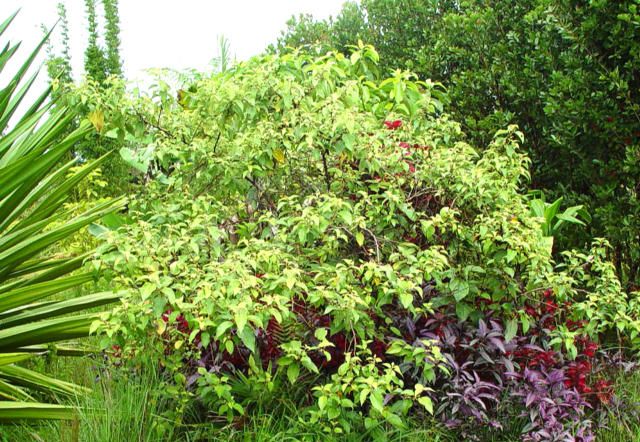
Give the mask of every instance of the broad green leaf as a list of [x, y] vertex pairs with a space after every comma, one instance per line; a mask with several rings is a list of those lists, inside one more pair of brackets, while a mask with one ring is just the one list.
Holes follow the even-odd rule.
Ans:
[[401, 292], [399, 295], [399, 299], [401, 303], [402, 306], [406, 309], [410, 308], [412, 306], [413, 302], [413, 295], [409, 292]]
[[0, 329], [11, 327], [48, 318], [52, 318], [66, 314], [73, 313], [116, 302], [119, 298], [118, 294], [110, 292], [91, 294], [45, 305], [42, 307], [32, 309], [22, 313], [13, 315], [6, 319], [0, 320]]
[[466, 321], [471, 313], [475, 310], [474, 309], [471, 305], [465, 303], [459, 302], [457, 303], [456, 304], [456, 314], [459, 320], [462, 321]]
[[10, 381], [14, 384], [41, 391], [52, 392], [69, 396], [86, 393], [91, 391], [85, 387], [53, 378], [25, 368], [14, 365], [8, 365], [6, 366], [0, 366], [0, 377], [6, 380]]
[[284, 152], [280, 149], [276, 148], [273, 152], [273, 156], [276, 161], [281, 164], [285, 162], [285, 156]]
[[384, 407], [383, 402], [383, 397], [380, 391], [378, 390], [374, 390], [369, 396], [369, 400], [373, 409], [380, 413], [382, 413]]
[[23, 420], [71, 420], [76, 418], [76, 414], [73, 407], [58, 405], [29, 402], [10, 402], [0, 401], [0, 420], [7, 422], [11, 422]]
[[418, 403], [422, 405], [430, 414], [433, 414], [433, 403], [431, 399], [427, 396], [423, 396], [418, 399]]
[[300, 370], [300, 366], [296, 363], [291, 363], [287, 368], [287, 376], [289, 381], [293, 386], [297, 380]]
[[218, 325], [216, 329], [216, 331], [215, 338], [218, 339], [223, 336], [226, 332], [228, 330], [234, 325], [233, 322], [229, 321], [224, 321]]
[[98, 318], [98, 314], [84, 314], [82, 315], [50, 319], [25, 324], [0, 330], [0, 350], [5, 351], [18, 349], [23, 346], [35, 345], [44, 343], [68, 340], [88, 336], [92, 322]]
[[237, 309], [234, 315], [234, 319], [236, 326], [237, 330], [242, 330], [244, 329], [248, 319], [248, 314], [246, 309], [241, 307]]
[[505, 342], [509, 342], [516, 336], [518, 329], [518, 323], [517, 319], [511, 319], [506, 322], [504, 337]]
[[90, 112], [87, 118], [91, 123], [95, 129], [98, 133], [101, 133], [104, 127], [105, 123], [104, 113], [100, 110], [95, 110], [91, 112]]
[[253, 330], [250, 326], [246, 326], [238, 332], [238, 335], [244, 345], [253, 353], [255, 353], [256, 349], [255, 335]]
[[469, 293], [470, 288], [468, 282], [460, 279], [454, 279], [450, 282], [449, 287], [456, 301], [459, 302], [463, 299], [466, 298]]

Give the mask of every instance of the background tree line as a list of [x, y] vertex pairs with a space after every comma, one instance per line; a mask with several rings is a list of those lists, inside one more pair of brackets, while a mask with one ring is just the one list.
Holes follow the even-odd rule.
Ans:
[[[86, 24], [88, 36], [87, 45], [84, 51], [84, 75], [102, 83], [110, 76], [123, 77], [123, 64], [120, 49], [121, 44], [120, 35], [120, 20], [118, 10], [118, 0], [98, 0], [102, 7], [103, 20], [99, 20], [99, 6], [97, 0], [85, 0]], [[57, 4], [60, 32], [60, 47], [56, 48], [49, 40], [47, 55], [47, 64], [49, 76], [52, 80], [59, 79], [67, 83], [72, 82], [73, 78], [69, 40], [69, 23], [65, 4], [61, 2]]]

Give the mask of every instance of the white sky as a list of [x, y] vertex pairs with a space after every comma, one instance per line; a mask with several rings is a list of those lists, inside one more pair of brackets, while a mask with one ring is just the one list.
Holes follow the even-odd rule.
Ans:
[[[344, 0], [149, 0], [119, 0], [122, 45], [121, 50], [126, 76], [130, 79], [141, 78], [141, 70], [154, 67], [189, 68], [205, 69], [217, 53], [217, 37], [222, 34], [230, 40], [231, 53], [241, 60], [261, 52], [271, 43], [275, 42], [286, 21], [294, 14], [311, 13], [317, 18], [327, 18], [338, 13]], [[0, 22], [13, 12], [22, 9], [15, 21], [2, 38], [2, 42], [23, 40], [22, 48], [33, 48], [42, 36], [41, 23], [51, 27], [57, 20], [56, 4], [61, 0], [0, 0]], [[64, 0], [68, 12], [70, 31], [70, 43], [74, 75], [77, 80], [82, 71], [87, 36], [84, 0]], [[26, 50], [21, 50], [22, 56], [26, 54]]]

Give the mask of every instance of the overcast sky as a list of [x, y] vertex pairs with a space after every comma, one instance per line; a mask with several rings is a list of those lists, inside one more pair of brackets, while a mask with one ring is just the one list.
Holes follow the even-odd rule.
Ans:
[[[139, 78], [142, 70], [153, 67], [190, 68], [204, 69], [217, 54], [217, 37], [222, 34], [230, 40], [232, 54], [241, 60], [259, 53], [276, 40], [286, 21], [293, 14], [310, 13], [319, 18], [325, 18], [338, 13], [344, 0], [119, 0], [121, 27], [121, 52], [127, 77], [131, 79]], [[19, 8], [22, 10], [2, 39], [5, 43], [7, 36], [13, 41], [23, 40], [23, 47], [32, 48], [42, 36], [41, 23], [51, 27], [57, 20], [56, 6], [59, 0], [0, 0], [0, 21]], [[81, 74], [87, 36], [84, 0], [63, 0], [68, 10], [73, 70], [76, 78]]]

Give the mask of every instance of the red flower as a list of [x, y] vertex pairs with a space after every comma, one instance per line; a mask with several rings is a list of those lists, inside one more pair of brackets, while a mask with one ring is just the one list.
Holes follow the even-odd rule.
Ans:
[[395, 130], [400, 128], [402, 125], [402, 121], [400, 120], [395, 120], [393, 121], [384, 121], [384, 125], [385, 125], [387, 129], [391, 130]]
[[555, 353], [553, 350], [548, 350], [550, 351], [539, 352], [535, 355], [533, 359], [529, 362], [530, 367], [537, 366], [542, 366], [551, 367], [556, 364]]
[[[177, 330], [183, 333], [187, 333], [191, 331], [188, 322], [185, 317], [180, 313], [175, 319], [176, 326]], [[169, 322], [170, 315], [172, 314], [172, 310], [168, 309], [162, 314], [161, 318], [165, 323]]]
[[543, 366], [548, 367], [553, 367], [556, 363], [556, 354], [553, 350], [543, 351], [539, 349], [525, 347], [525, 348], [516, 349], [513, 353], [515, 360], [525, 364], [530, 368], [541, 367]]

